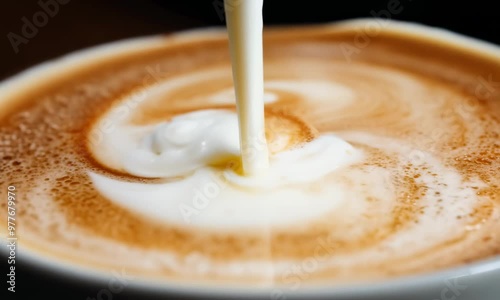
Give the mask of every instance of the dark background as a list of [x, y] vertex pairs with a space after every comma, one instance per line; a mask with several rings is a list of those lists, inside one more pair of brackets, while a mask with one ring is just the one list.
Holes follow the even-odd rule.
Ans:
[[[58, 11], [46, 21], [40, 19], [40, 24], [47, 23], [37, 28], [37, 33], [18, 45], [17, 54], [9, 39], [9, 34], [23, 35], [24, 17], [31, 22], [35, 14], [43, 10], [38, 1], [19, 1], [9, 0], [3, 2], [0, 11], [0, 78], [4, 78], [42, 61], [53, 58], [77, 49], [124, 38], [166, 32], [188, 28], [206, 26], [224, 26], [224, 20], [221, 12], [223, 0], [178, 0], [174, 1], [146, 0], [58, 0], [67, 4], [58, 4]], [[443, 1], [399, 0], [400, 4], [403, 8], [400, 13], [391, 15], [392, 19], [411, 21], [444, 28], [498, 44], [500, 44], [500, 13], [495, 7], [494, 1], [468, 1], [448, 3]], [[368, 17], [387, 9], [390, 2], [398, 0], [346, 1], [307, 0], [293, 1], [265, 0], [264, 9], [264, 24], [288, 24], [325, 22], [358, 17]], [[83, 283], [62, 281], [41, 270], [33, 270], [18, 260], [16, 282], [16, 296], [20, 299], [26, 298], [28, 293], [40, 299], [95, 299], [103, 286]], [[121, 293], [113, 295], [112, 299], [130, 299], [135, 297]], [[6, 259], [2, 256], [0, 274], [7, 273]], [[6, 291], [5, 276], [2, 276], [1, 295]], [[55, 0], [40, 0], [44, 3], [56, 3]], [[16, 299], [10, 292], [5, 299]]]
[[[16, 53], [8, 38], [9, 33], [21, 35], [24, 23], [22, 17], [32, 20], [34, 15], [42, 9], [38, 2], [52, 2], [57, 0], [9, 0], [3, 2], [0, 11], [0, 79], [8, 76], [36, 63], [79, 49], [106, 42], [136, 36], [167, 32], [187, 28], [203, 26], [223, 26], [224, 22], [221, 16], [222, 0], [84, 0], [59, 0], [68, 4], [59, 4], [59, 10], [53, 17], [49, 17], [46, 25], [39, 28], [37, 33], [24, 44], [20, 44]], [[392, 15], [392, 19], [407, 20], [445, 28], [468, 35], [500, 44], [500, 13], [495, 7], [495, 1], [485, 1], [481, 0], [454, 2], [414, 0], [399, 0], [403, 10], [398, 14]], [[376, 13], [387, 9], [390, 2], [398, 0], [344, 1], [316, 0], [283, 1], [277, 0], [265, 0], [264, 9], [264, 20], [265, 24], [290, 23], [310, 23], [325, 22], [358, 17], [370, 17], [372, 11]]]

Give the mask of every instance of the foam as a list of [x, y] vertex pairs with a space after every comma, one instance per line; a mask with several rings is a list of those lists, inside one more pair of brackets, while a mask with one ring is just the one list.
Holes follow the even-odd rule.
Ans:
[[[199, 164], [194, 173], [181, 179], [160, 184], [126, 182], [113, 179], [94, 173], [89, 174], [96, 188], [100, 193], [120, 206], [167, 224], [198, 226], [199, 230], [211, 228], [225, 230], [255, 230], [262, 227], [291, 225], [320, 218], [324, 213], [332, 210], [340, 201], [347, 201], [343, 191], [348, 187], [335, 183], [319, 188], [312, 193], [303, 189], [303, 184], [317, 182], [327, 175], [345, 166], [359, 161], [362, 155], [351, 146], [338, 138], [326, 135], [298, 148], [280, 153], [272, 157], [270, 168], [263, 176], [249, 177], [240, 175], [232, 168], [225, 168], [221, 170], [214, 168], [207, 168], [207, 164]], [[173, 174], [168, 169], [182, 173], [182, 168], [164, 164], [159, 170], [168, 170], [161, 174], [167, 178]], [[235, 135], [231, 141], [238, 146], [236, 115], [233, 117]], [[197, 159], [191, 155], [184, 158], [183, 165], [190, 165], [189, 158]], [[207, 151], [213, 151], [209, 142], [204, 142]], [[134, 145], [123, 145], [119, 148], [133, 149]], [[241, 190], [237, 187], [251, 188], [250, 192]], [[152, 161], [155, 168], [163, 162]], [[148, 199], [146, 204], [139, 199]], [[141, 162], [138, 167], [146, 167]], [[219, 137], [223, 134], [215, 131]], [[140, 174], [144, 173], [140, 168]]]
[[[296, 190], [284, 188], [286, 181], [251, 182], [231, 170], [223, 173], [224, 164], [202, 169], [195, 177], [167, 178], [146, 178], [120, 165], [118, 151], [102, 155], [92, 149], [103, 149], [123, 123], [136, 128], [151, 128], [193, 111], [216, 110], [234, 114], [229, 57], [224, 33], [213, 31], [139, 40], [71, 56], [1, 84], [3, 106], [0, 124], [1, 189], [13, 183], [18, 191], [19, 230], [24, 248], [79, 265], [86, 265], [107, 270], [126, 264], [134, 275], [172, 280], [289, 284], [297, 278], [292, 271], [298, 268], [307, 274], [304, 285], [323, 280], [339, 284], [346, 281], [371, 280], [430, 271], [500, 254], [499, 177], [500, 98], [496, 84], [500, 78], [497, 47], [484, 47], [463, 39], [455, 46], [455, 39], [426, 38], [404, 27], [388, 27], [348, 61], [342, 51], [342, 43], [352, 43], [363, 23], [271, 30], [265, 36], [266, 111], [267, 139], [276, 141], [270, 150], [274, 155], [315, 143], [330, 134], [346, 142], [331, 149], [320, 143], [325, 163], [314, 176], [299, 176], [290, 171], [284, 173], [307, 181], [294, 182]], [[175, 195], [165, 201], [149, 187], [165, 188], [171, 184], [193, 184], [203, 192], [207, 178], [220, 182], [225, 201], [233, 200], [234, 213], [228, 219], [216, 201], [191, 203], [195, 195]], [[363, 155], [334, 169], [336, 155], [351, 147]], [[168, 201], [186, 200], [189, 223]], [[111, 196], [98, 190], [99, 182], [116, 186]], [[261, 187], [259, 203], [250, 202], [255, 184]], [[166, 212], [148, 206], [154, 199]], [[149, 197], [132, 197], [144, 188]], [[286, 199], [300, 199], [290, 207]], [[261, 217], [259, 227], [251, 214]], [[283, 165], [292, 169], [289, 158]]]

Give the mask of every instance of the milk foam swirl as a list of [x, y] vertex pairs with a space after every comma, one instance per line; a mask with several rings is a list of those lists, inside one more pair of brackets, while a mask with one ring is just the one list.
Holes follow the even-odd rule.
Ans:
[[[223, 33], [187, 34], [141, 42], [141, 47], [116, 48], [106, 60], [89, 58], [84, 70], [73, 64], [59, 70], [69, 73], [64, 84], [50, 76], [36, 93], [16, 97], [1, 90], [11, 103], [29, 103], [23, 106], [12, 106], [13, 118], [0, 118], [0, 155], [7, 167], [2, 185], [14, 184], [25, 193], [17, 201], [26, 213], [21, 226], [25, 248], [80, 265], [88, 265], [107, 270], [123, 265], [139, 276], [206, 282], [258, 282], [268, 285], [294, 285], [296, 268], [308, 275], [300, 281], [305, 285], [323, 280], [333, 283], [378, 279], [439, 269], [499, 254], [500, 236], [499, 161], [500, 95], [495, 89], [480, 87], [477, 76], [500, 78], [498, 60], [453, 45], [439, 44], [429, 39], [386, 29], [350, 63], [344, 58], [340, 46], [353, 40], [359, 28], [354, 25], [289, 30], [280, 28], [266, 33], [265, 52], [266, 135], [272, 159], [268, 178], [243, 178], [238, 171], [238, 144], [227, 41]], [[34, 81], [24, 78], [26, 86]]]
[[[346, 165], [359, 161], [361, 153], [342, 140], [331, 135], [322, 136], [311, 142], [272, 155], [270, 167], [264, 175], [247, 177], [240, 175], [235, 165], [227, 166], [230, 161], [236, 162], [240, 152], [236, 114], [225, 111], [204, 110], [175, 117], [170, 121], [156, 126], [119, 128], [105, 139], [103, 144], [94, 151], [114, 154], [116, 163], [129, 173], [138, 176], [153, 176], [166, 178], [185, 177], [161, 184], [141, 183], [133, 183], [111, 179], [95, 173], [89, 173], [98, 191], [116, 203], [148, 217], [154, 217], [160, 221], [182, 225], [187, 221], [191, 224], [190, 213], [184, 210], [197, 196], [196, 186], [202, 186], [211, 199], [211, 205], [193, 222], [204, 227], [229, 228], [235, 229], [239, 225], [250, 228], [273, 224], [292, 223], [316, 217], [331, 209], [335, 202], [331, 200], [333, 195], [342, 198], [342, 186], [309, 193], [303, 190], [302, 184], [316, 182], [325, 176]], [[288, 140], [288, 136], [275, 137], [271, 142], [282, 144], [282, 140]], [[239, 191], [237, 187], [248, 187], [250, 191]], [[172, 195], [177, 195], [175, 200], [168, 200]], [[146, 205], [139, 199], [148, 199]], [[217, 168], [221, 164], [225, 167]], [[110, 161], [104, 158], [103, 162]]]

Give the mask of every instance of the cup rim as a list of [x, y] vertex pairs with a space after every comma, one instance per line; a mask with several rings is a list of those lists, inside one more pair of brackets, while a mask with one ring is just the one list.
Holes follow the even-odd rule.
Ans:
[[[198, 297], [207, 296], [217, 298], [241, 296], [250, 297], [254, 299], [269, 299], [273, 293], [280, 292], [288, 299], [302, 298], [313, 299], [333, 296], [338, 297], [363, 297], [389, 291], [393, 293], [415, 291], [441, 284], [446, 281], [464, 277], [474, 277], [494, 272], [499, 272], [490, 276], [500, 276], [500, 255], [495, 256], [463, 265], [432, 271], [370, 281], [361, 281], [330, 285], [322, 283], [305, 285], [297, 289], [291, 289], [284, 286], [257, 286], [249, 284], [234, 284], [228, 285], [198, 282], [183, 282], [174, 280], [154, 279], [143, 277], [131, 278], [127, 283], [127, 289], [150, 293], [163, 294], [172, 294]], [[48, 257], [20, 247], [16, 256], [23, 259], [23, 263], [52, 272], [56, 277], [83, 280], [95, 284], [100, 284], [104, 286], [114, 278], [115, 274], [124, 271], [125, 267], [106, 271], [58, 260], [53, 257]], [[4, 248], [1, 252], [8, 253]]]
[[[226, 30], [222, 27], [206, 27], [175, 32], [168, 35], [156, 35], [141, 37], [135, 37], [94, 46], [72, 52], [61, 57], [46, 61], [25, 70], [0, 82], [0, 94], [12, 95], [17, 90], [26, 82], [30, 82], [42, 73], [50, 76], [42, 76], [43, 80], [38, 80], [38, 84], [42, 84], [48, 80], [52, 80], [57, 72], [69, 68], [83, 60], [89, 59], [94, 62], [100, 59], [105, 59], [117, 54], [131, 53], [146, 46], [150, 47], [162, 44], [168, 39], [174, 42], [184, 42], [201, 36], [208, 37], [220, 37]], [[495, 256], [464, 265], [417, 274], [406, 275], [393, 278], [370, 281], [347, 283], [340, 285], [309, 284], [297, 290], [283, 292], [289, 299], [306, 297], [310, 299], [334, 295], [338, 297], [349, 296], [366, 296], [389, 290], [393, 292], [411, 290], [426, 286], [431, 286], [444, 281], [464, 276], [475, 276], [493, 271], [500, 273], [500, 254]], [[271, 293], [277, 290], [285, 291], [279, 286], [273, 286], [261, 288], [253, 286], [224, 285], [207, 284], [197, 282], [183, 283], [172, 280], [149, 279], [142, 277], [131, 280], [130, 287], [138, 290], [155, 292], [165, 294], [173, 293], [194, 296], [226, 297], [239, 295], [260, 298], [268, 298]], [[450, 43], [459, 48], [478, 51], [494, 59], [500, 57], [500, 46], [484, 41], [442, 29], [419, 24], [391, 20], [390, 28], [383, 29], [401, 33], [422, 36], [433, 41]], [[30, 250], [25, 250], [19, 244], [17, 256], [24, 259], [28, 264], [52, 271], [59, 276], [64, 275], [74, 279], [82, 279], [92, 282], [104, 283], [113, 278], [110, 274], [101, 270], [58, 260], [53, 257], [45, 256]], [[362, 18], [322, 24], [302, 25], [300, 27], [356, 27], [361, 28], [368, 23], [379, 22], [373, 18]], [[289, 26], [270, 26], [271, 28], [290, 27]], [[1, 249], [0, 253], [8, 253], [6, 249]], [[7, 96], [2, 99], [11, 98]]]

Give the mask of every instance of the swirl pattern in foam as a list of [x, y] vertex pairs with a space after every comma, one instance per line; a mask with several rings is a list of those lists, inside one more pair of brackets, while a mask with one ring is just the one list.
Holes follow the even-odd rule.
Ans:
[[32, 85], [23, 93], [11, 93], [5, 84], [0, 91], [6, 98], [0, 117], [0, 156], [3, 161], [1, 188], [14, 183], [18, 190], [20, 232], [24, 249], [65, 261], [107, 270], [124, 265], [133, 275], [202, 282], [257, 282], [276, 285], [293, 283], [293, 269], [304, 268], [304, 284], [325, 280], [337, 282], [377, 279], [434, 270], [500, 254], [500, 179], [498, 175], [500, 151], [500, 95], [496, 84], [500, 79], [499, 50], [475, 50], [452, 41], [446, 43], [394, 27], [384, 29], [371, 44], [347, 60], [341, 46], [352, 42], [363, 23], [353, 24], [270, 30], [265, 34], [266, 139], [270, 142], [271, 168], [267, 178], [246, 178], [239, 175], [238, 144], [227, 41], [220, 32], [177, 35], [139, 42], [140, 46], [110, 50], [109, 56], [97, 53], [88, 57], [84, 67], [67, 61], [54, 65], [64, 79], [52, 75], [36, 82], [28, 77], [17, 79], [19, 84]]

